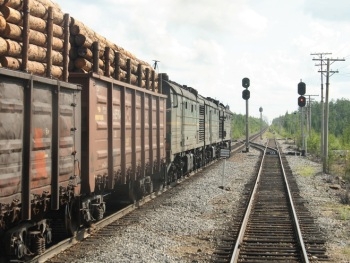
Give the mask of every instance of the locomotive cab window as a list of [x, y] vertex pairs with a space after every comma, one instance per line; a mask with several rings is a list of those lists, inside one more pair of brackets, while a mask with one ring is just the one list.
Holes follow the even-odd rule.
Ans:
[[177, 94], [173, 94], [172, 99], [172, 104], [173, 108], [179, 107], [178, 106], [178, 98]]

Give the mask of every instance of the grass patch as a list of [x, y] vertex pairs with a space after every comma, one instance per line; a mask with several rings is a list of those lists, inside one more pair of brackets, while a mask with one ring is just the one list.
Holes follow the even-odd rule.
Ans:
[[343, 206], [339, 208], [339, 215], [341, 220], [350, 220], [350, 206]]
[[348, 246], [343, 249], [343, 254], [345, 255], [349, 255], [350, 257], [350, 247]]
[[273, 133], [269, 131], [268, 131], [264, 133], [264, 137], [266, 137], [268, 139], [272, 139], [276, 137], [276, 134]]
[[300, 176], [308, 177], [313, 176], [316, 172], [315, 168], [308, 166], [303, 166], [305, 167], [301, 167], [296, 170], [298, 170], [298, 174], [302, 175]]

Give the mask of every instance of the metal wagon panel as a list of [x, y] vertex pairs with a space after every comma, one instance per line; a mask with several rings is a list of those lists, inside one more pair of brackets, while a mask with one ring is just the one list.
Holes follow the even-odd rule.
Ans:
[[[83, 192], [90, 193], [98, 191], [96, 183], [99, 177], [106, 181], [105, 188], [112, 189], [119, 185], [125, 184], [129, 181], [134, 181], [143, 177], [149, 172], [153, 173], [154, 165], [160, 165], [165, 156], [165, 108], [166, 96], [153, 91], [141, 88], [93, 73], [89, 74], [77, 74], [70, 74], [70, 81], [82, 85], [83, 124], [82, 149], [82, 159], [85, 164], [82, 170], [84, 186]], [[161, 166], [157, 166], [157, 173]]]
[[[14, 202], [22, 205], [22, 220], [31, 219], [32, 202], [41, 202], [45, 196], [51, 196], [51, 205], [53, 209], [58, 209], [59, 203], [58, 199], [60, 186], [66, 187], [74, 176], [79, 174], [75, 161], [80, 159], [80, 125], [80, 111], [76, 105], [80, 103], [79, 87], [63, 82], [5, 69], [0, 69], [1, 78], [0, 85], [0, 204], [8, 205]], [[79, 193], [79, 186], [75, 189]]]

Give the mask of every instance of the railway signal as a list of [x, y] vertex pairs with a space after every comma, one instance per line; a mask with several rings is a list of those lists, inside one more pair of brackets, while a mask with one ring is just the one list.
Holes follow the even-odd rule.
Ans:
[[259, 108], [260, 116], [260, 139], [262, 139], [262, 116], [263, 108], [261, 107]]
[[306, 104], [306, 98], [303, 96], [299, 96], [298, 99], [298, 106], [300, 107], [304, 107]]
[[248, 101], [250, 97], [250, 92], [248, 89], [248, 88], [250, 85], [250, 79], [245, 77], [245, 78], [242, 79], [242, 86], [246, 89], [242, 91], [242, 97], [245, 101], [246, 99], [246, 152], [249, 152], [249, 121], [248, 117], [249, 113], [249, 108]]
[[298, 87], [298, 93], [300, 96], [298, 98], [298, 106], [300, 107], [304, 107], [306, 104], [306, 98], [302, 95], [305, 95], [306, 91], [306, 84], [304, 82], [300, 81], [298, 84], [297, 89]]
[[306, 104], [306, 98], [302, 95], [305, 95], [306, 91], [306, 85], [304, 82], [300, 81], [298, 84], [297, 88], [299, 96], [298, 99], [298, 105], [301, 109], [301, 125], [302, 143], [302, 156], [305, 156], [305, 144], [304, 125], [304, 117], [303, 108]]

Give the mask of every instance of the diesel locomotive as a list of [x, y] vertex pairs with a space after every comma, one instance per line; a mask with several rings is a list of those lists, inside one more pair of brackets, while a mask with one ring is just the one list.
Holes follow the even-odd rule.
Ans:
[[231, 149], [232, 112], [230, 111], [228, 106], [225, 106], [217, 100], [208, 97], [206, 98], [199, 94], [197, 90], [191, 87], [179, 84], [170, 80], [167, 74], [161, 74], [163, 93], [167, 95], [166, 107], [167, 109], [166, 126], [166, 152], [167, 174], [168, 180], [173, 180], [180, 176], [197, 169], [205, 165], [214, 159], [218, 158], [222, 148]]

